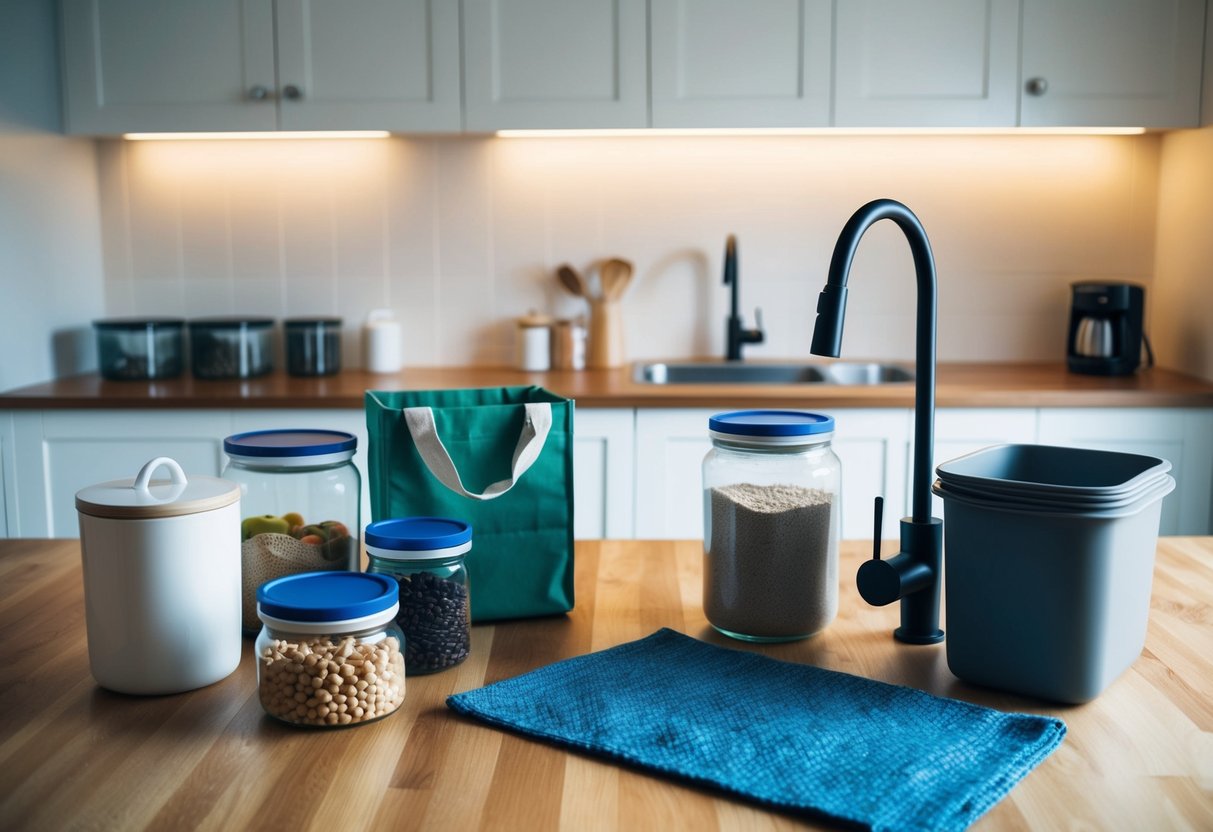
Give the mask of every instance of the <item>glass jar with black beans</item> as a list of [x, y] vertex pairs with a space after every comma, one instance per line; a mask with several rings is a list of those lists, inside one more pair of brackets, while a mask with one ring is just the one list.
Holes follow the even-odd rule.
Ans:
[[405, 636], [405, 669], [410, 676], [433, 673], [460, 664], [470, 653], [470, 598], [465, 556], [471, 549], [472, 529], [468, 523], [454, 519], [427, 517], [412, 517], [382, 520], [368, 525], [364, 537], [368, 559], [368, 572], [389, 575], [398, 582], [400, 607], [396, 620]]

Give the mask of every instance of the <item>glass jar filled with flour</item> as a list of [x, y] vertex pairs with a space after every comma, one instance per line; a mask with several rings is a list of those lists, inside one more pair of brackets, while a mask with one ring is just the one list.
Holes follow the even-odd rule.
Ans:
[[833, 620], [837, 611], [841, 463], [831, 447], [835, 420], [829, 416], [799, 411], [753, 410], [718, 414], [708, 419], [712, 447], [703, 461], [704, 517], [704, 611], [712, 626], [728, 636], [749, 641], [764, 642], [797, 640], [819, 632]]

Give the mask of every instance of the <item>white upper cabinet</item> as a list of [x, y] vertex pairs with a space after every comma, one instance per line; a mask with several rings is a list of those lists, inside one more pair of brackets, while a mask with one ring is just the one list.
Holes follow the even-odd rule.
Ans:
[[758, 0], [742, 3], [731, 0], [650, 0], [651, 28], [650, 33], [652, 126], [659, 128], [706, 127], [816, 127], [830, 124], [832, 12], [831, 0]]
[[459, 131], [461, 119], [458, 3], [443, 0], [277, 0], [277, 48], [281, 130], [366, 129], [405, 131]]
[[465, 126], [468, 131], [484, 132], [510, 128], [640, 128], [648, 126], [647, 3], [643, 0], [463, 0], [464, 48]]
[[128, 132], [377, 129], [405, 131], [459, 131], [460, 123], [458, 6], [443, 0], [203, 0], [63, 0], [64, 73], [67, 132], [100, 135]]
[[273, 5], [266, 0], [64, 0], [62, 11], [66, 129], [69, 133], [112, 134], [134, 131], [253, 131], [277, 129], [274, 95], [276, 84], [273, 43]]
[[1021, 125], [1185, 127], [1199, 124], [1201, 69], [1205, 22], [1205, 0], [1024, 0], [1023, 21]]
[[837, 4], [836, 38], [835, 127], [965, 127], [969, 126], [1008, 127], [1016, 124], [1019, 17], [1019, 0], [848, 0]]

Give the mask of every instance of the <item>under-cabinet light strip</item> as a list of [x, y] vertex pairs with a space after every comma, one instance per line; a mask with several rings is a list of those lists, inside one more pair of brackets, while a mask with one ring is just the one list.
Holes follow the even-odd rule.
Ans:
[[1137, 135], [1147, 132], [1144, 127], [1082, 127], [994, 128], [967, 127], [963, 128], [646, 128], [624, 129], [510, 129], [497, 131], [496, 136], [504, 138], [584, 138], [706, 136], [861, 136], [934, 135], [977, 136], [987, 135], [1010, 136], [1035, 135]]
[[122, 137], [128, 140], [145, 141], [242, 140], [255, 140], [270, 139], [283, 140], [306, 139], [373, 139], [388, 138], [391, 134], [387, 131], [266, 131], [264, 132], [231, 132], [127, 133]]

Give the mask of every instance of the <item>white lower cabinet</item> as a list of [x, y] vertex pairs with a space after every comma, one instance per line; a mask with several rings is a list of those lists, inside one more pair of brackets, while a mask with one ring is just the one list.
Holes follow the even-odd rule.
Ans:
[[1176, 481], [1176, 489], [1164, 499], [1160, 534], [1209, 534], [1213, 529], [1213, 411], [1193, 409], [1118, 408], [1114, 409], [1047, 409], [1040, 412], [1038, 441], [1043, 444], [1102, 449], [1149, 455], [1167, 460], [1173, 465], [1170, 472]]
[[[937, 410], [935, 424], [935, 442], [931, 479], [935, 479], [934, 466], [993, 445], [1037, 442], [1038, 410], [1031, 408], [959, 408]], [[943, 500], [932, 494], [932, 517], [943, 517]], [[912, 436], [911, 432], [911, 446], [907, 448], [907, 461], [912, 457]], [[913, 473], [907, 467], [907, 490]], [[910, 513], [911, 507], [907, 501], [906, 514]]]
[[627, 538], [633, 537], [633, 499], [635, 411], [630, 408], [612, 409], [579, 409], [574, 412], [574, 535], [576, 539]]
[[280, 410], [174, 410], [140, 411], [99, 410], [23, 411], [0, 414], [0, 422], [12, 436], [13, 465], [4, 469], [9, 537], [78, 537], [74, 496], [78, 489], [104, 481], [133, 477], [145, 462], [157, 456], [169, 456], [179, 462], [187, 474], [219, 476], [225, 461], [222, 446], [224, 437], [238, 432], [277, 428], [320, 428], [348, 431], [358, 437], [359, 448], [354, 459], [364, 481], [362, 510], [364, 523], [369, 517], [365, 458], [366, 438], [365, 419], [360, 411], [328, 409], [304, 411]]
[[[190, 473], [218, 475], [223, 467], [222, 439], [233, 433], [258, 429], [315, 427], [349, 431], [360, 439], [355, 462], [363, 477], [363, 523], [370, 521], [366, 465], [367, 437], [363, 412], [355, 409], [257, 410], [90, 410], [0, 411], [0, 535], [12, 537], [77, 537], [74, 495], [79, 488], [107, 480], [133, 476], [144, 461], [160, 455], [172, 456]], [[575, 411], [574, 464], [574, 535], [578, 538], [699, 538], [702, 534], [701, 462], [709, 447], [707, 421], [716, 409], [585, 408]], [[1174, 408], [948, 408], [936, 413], [934, 465], [996, 443], [1034, 442], [1142, 453], [1170, 460], [1178, 488], [1164, 502], [1161, 534], [1208, 534], [1213, 532], [1213, 410]], [[871, 538], [873, 497], [885, 497], [884, 537], [895, 537], [899, 518], [910, 513], [913, 412], [909, 409], [839, 409], [827, 411], [837, 419], [833, 446], [843, 463], [842, 532], [845, 539]], [[933, 515], [942, 516], [941, 501], [934, 497]]]
[[[644, 539], [701, 537], [703, 533], [703, 501], [700, 465], [710, 447], [708, 420], [718, 409], [639, 409], [636, 414], [636, 440], [635, 537]], [[897, 409], [829, 410], [837, 421], [833, 446], [842, 463], [842, 533], [845, 538], [871, 538], [873, 523], [873, 498], [878, 495], [886, 496], [885, 528], [892, 528], [905, 501], [905, 448], [907, 440], [908, 411]]]

